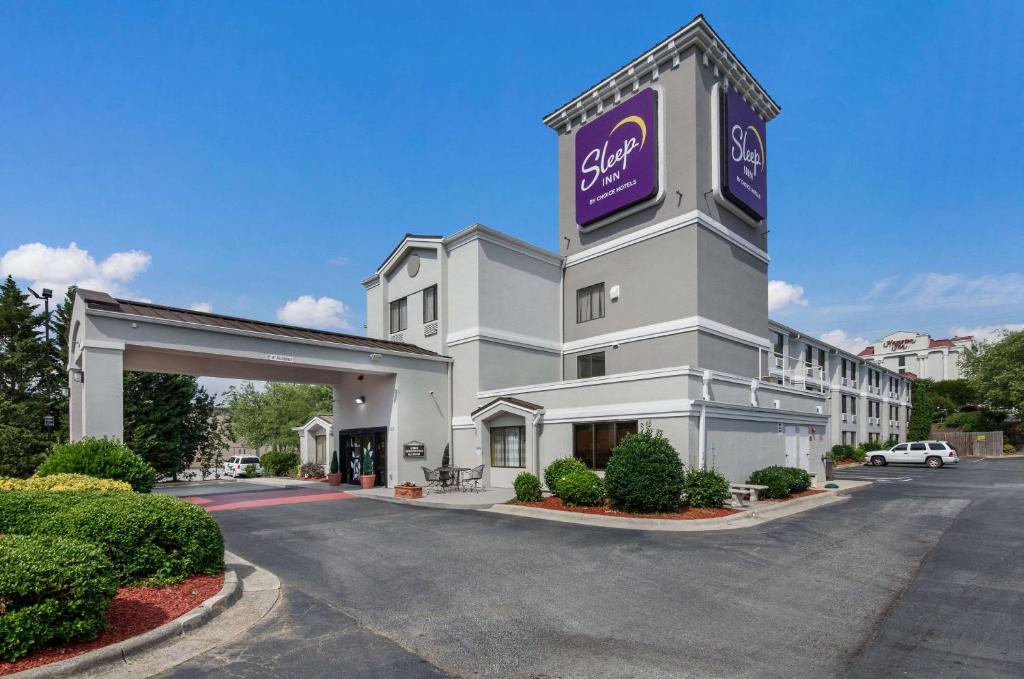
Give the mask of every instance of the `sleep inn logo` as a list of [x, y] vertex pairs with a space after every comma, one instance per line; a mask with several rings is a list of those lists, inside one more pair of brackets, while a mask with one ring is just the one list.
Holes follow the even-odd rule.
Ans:
[[719, 151], [722, 193], [733, 203], [754, 219], [760, 220], [766, 218], [766, 144], [765, 123], [734, 89], [730, 89], [727, 94], [722, 95], [720, 106], [721, 135]]
[[656, 195], [658, 191], [657, 91], [649, 87], [581, 128], [575, 136], [575, 173], [576, 221], [579, 226], [585, 226]]

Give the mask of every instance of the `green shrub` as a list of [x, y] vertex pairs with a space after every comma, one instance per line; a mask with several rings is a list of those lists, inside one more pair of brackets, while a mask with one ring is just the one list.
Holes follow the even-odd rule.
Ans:
[[563, 503], [567, 505], [594, 506], [600, 504], [605, 492], [604, 485], [600, 477], [589, 469], [570, 471], [558, 480], [559, 496]]
[[520, 502], [540, 502], [543, 498], [540, 481], [538, 477], [528, 472], [521, 472], [515, 479], [513, 483], [515, 494], [515, 501]]
[[856, 454], [853, 446], [842, 444], [838, 444], [833, 446], [830, 452], [835, 462], [840, 462], [853, 459]]
[[866, 459], [868, 451], [866, 445], [859, 445], [852, 448], [848, 460], [856, 462], [862, 462]]
[[767, 489], [760, 494], [767, 498], [782, 498], [787, 496], [790, 492], [792, 477], [783, 467], [777, 466], [771, 466], [753, 472], [748, 480], [749, 484], [768, 486]]
[[867, 453], [885, 449], [886, 447], [882, 442], [878, 441], [870, 441], [863, 443], [860, 447]]
[[0, 492], [0, 533], [8, 533], [70, 537], [96, 544], [111, 561], [113, 574], [119, 583], [128, 584], [150, 577], [173, 580], [196, 574], [216, 574], [223, 569], [223, 539], [218, 525], [211, 515], [198, 506], [172, 497], [124, 492], [69, 491], [65, 492], [27, 491]]
[[155, 471], [147, 462], [122, 443], [109, 439], [85, 438], [75, 442], [54, 445], [52, 452], [40, 466], [36, 473], [37, 477], [63, 473], [76, 473], [94, 477], [119, 480], [129, 483], [135, 491], [142, 493], [150, 492], [155, 483]]
[[260, 457], [260, 463], [265, 474], [272, 476], [288, 476], [294, 474], [295, 470], [300, 464], [300, 459], [298, 454], [293, 452], [269, 452]]
[[1003, 447], [1003, 451], [1004, 455], [1015, 455], [1017, 451], [1013, 445], [1009, 443], [1005, 443]]
[[588, 467], [581, 461], [572, 457], [558, 458], [545, 468], [543, 473], [545, 485], [552, 494], [559, 495], [557, 487], [559, 480], [571, 472], [580, 471], [586, 471]]
[[684, 490], [689, 506], [697, 508], [714, 508], [722, 506], [725, 502], [731, 498], [730, 483], [725, 476], [714, 470], [691, 469], [685, 476]]
[[628, 512], [641, 513], [677, 511], [680, 504], [685, 478], [685, 471], [678, 454], [660, 431], [654, 432], [649, 428], [638, 433], [627, 435], [613, 451], [607, 466], [605, 477], [606, 492], [614, 507]]
[[785, 471], [790, 475], [790, 492], [795, 493], [804, 491], [810, 488], [812, 484], [812, 480], [809, 473], [803, 469], [790, 467], [784, 467]]
[[106, 613], [118, 588], [110, 562], [97, 546], [66, 537], [10, 535], [0, 538], [0, 660], [11, 662], [37, 649], [56, 643], [95, 638], [106, 624]]
[[11, 490], [32, 490], [65, 491], [94, 490], [103, 492], [114, 491], [132, 492], [132, 488], [128, 483], [111, 479], [103, 479], [77, 474], [56, 474], [49, 476], [34, 476], [27, 479], [19, 479], [0, 477], [0, 491]]

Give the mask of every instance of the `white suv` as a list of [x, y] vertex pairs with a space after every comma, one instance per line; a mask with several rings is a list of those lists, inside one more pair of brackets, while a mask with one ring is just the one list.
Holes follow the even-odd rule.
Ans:
[[945, 441], [918, 441], [898, 444], [887, 450], [870, 452], [869, 462], [876, 467], [892, 463], [905, 463], [918, 464], [923, 463], [932, 468], [939, 468], [948, 464], [957, 464], [959, 460], [957, 451]]
[[253, 456], [233, 456], [223, 463], [223, 474], [226, 476], [236, 477], [241, 476], [247, 476], [247, 466], [252, 465], [255, 467], [255, 476], [262, 476], [263, 473], [259, 457]]

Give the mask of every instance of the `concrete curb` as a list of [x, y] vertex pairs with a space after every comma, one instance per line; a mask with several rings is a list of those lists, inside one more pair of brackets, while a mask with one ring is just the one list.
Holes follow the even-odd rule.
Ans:
[[237, 561], [233, 554], [225, 551], [225, 566], [224, 583], [220, 591], [189, 612], [152, 630], [117, 643], [107, 646], [61, 661], [9, 675], [21, 679], [34, 679], [38, 677], [67, 677], [80, 676], [87, 671], [106, 665], [126, 662], [127, 658], [173, 638], [179, 637], [208, 623], [230, 607], [242, 597], [243, 590], [236, 571], [229, 561], [229, 557]]
[[837, 491], [831, 491], [781, 503], [760, 503], [755, 506], [750, 506], [739, 514], [710, 519], [681, 520], [610, 517], [504, 504], [496, 505], [484, 511], [560, 522], [629, 530], [672, 532], [691, 532], [733, 530], [755, 526], [763, 523], [848, 499], [845, 493], [870, 485], [871, 481]]
[[362, 494], [357, 491], [348, 491], [355, 497], [410, 506], [457, 510], [486, 510], [496, 506], [496, 503], [455, 504], [440, 502], [435, 502], [425, 498], [411, 500], [399, 498], [391, 496], [385, 496], [366, 494]]

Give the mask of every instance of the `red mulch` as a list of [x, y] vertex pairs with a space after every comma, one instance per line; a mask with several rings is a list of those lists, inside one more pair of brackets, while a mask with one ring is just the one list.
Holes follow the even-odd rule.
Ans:
[[821, 489], [815, 489], [811, 488], [804, 491], [789, 494], [788, 496], [782, 498], [772, 499], [764, 499], [768, 502], [782, 502], [827, 492], [829, 492]]
[[163, 587], [150, 587], [136, 586], [119, 588], [108, 612], [108, 628], [94, 640], [74, 642], [35, 651], [13, 663], [0, 661], [0, 675], [6, 675], [70, 658], [126, 639], [151, 630], [188, 612], [219, 592], [223, 585], [224, 575], [214, 576], [197, 575], [186, 579], [180, 583]]
[[510, 502], [510, 504], [562, 511], [616, 517], [679, 520], [688, 520], [716, 518], [730, 515], [738, 512], [740, 510], [727, 508], [700, 509], [681, 506], [678, 512], [634, 514], [613, 509], [607, 505], [591, 507], [573, 506], [565, 506], [558, 497], [550, 496], [539, 502]]

